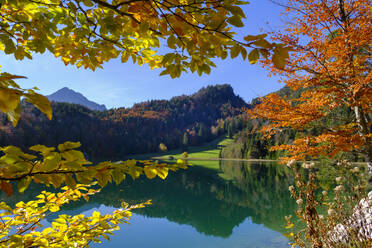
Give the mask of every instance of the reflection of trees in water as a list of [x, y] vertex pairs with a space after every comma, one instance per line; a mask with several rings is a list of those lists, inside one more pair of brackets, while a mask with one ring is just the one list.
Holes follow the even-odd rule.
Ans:
[[[230, 236], [234, 227], [243, 222], [247, 217], [251, 217], [252, 221], [277, 231], [284, 232], [284, 216], [293, 213], [295, 205], [289, 197], [288, 186], [291, 179], [286, 170], [278, 166], [237, 163], [221, 163], [221, 172], [232, 181], [225, 181], [212, 171], [197, 167], [171, 174], [166, 180], [155, 179], [151, 180], [141, 179], [134, 181], [129, 179], [120, 185], [108, 185], [98, 194], [90, 198], [89, 204], [83, 201], [70, 203], [65, 209], [67, 214], [77, 214], [87, 210], [91, 207], [97, 207], [100, 203], [108, 206], [119, 207], [122, 200], [131, 203], [136, 203], [152, 199], [152, 206], [134, 211], [144, 216], [166, 218], [171, 221], [192, 226], [199, 232], [209, 235], [224, 237]], [[34, 193], [27, 191], [22, 200], [31, 200]], [[34, 187], [34, 191], [39, 192], [38, 187]], [[18, 196], [16, 201], [20, 200]]]
[[[254, 215], [251, 216], [253, 222], [258, 223], [262, 223], [271, 229], [279, 231], [283, 233], [285, 230], [284, 226], [285, 224], [284, 217], [294, 213], [296, 208], [296, 204], [291, 197], [288, 189], [289, 185], [293, 184], [293, 177], [288, 167], [274, 163], [250, 163], [238, 161], [225, 161], [219, 165], [223, 177], [231, 179], [232, 184], [244, 192], [238, 199], [230, 199], [229, 194], [224, 195], [224, 200], [231, 201], [235, 201], [238, 205], [254, 209]], [[234, 197], [237, 195], [231, 195], [230, 197]]]

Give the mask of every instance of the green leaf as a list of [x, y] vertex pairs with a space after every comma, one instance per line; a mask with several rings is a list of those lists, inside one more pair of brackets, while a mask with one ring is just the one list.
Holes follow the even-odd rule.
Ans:
[[86, 161], [83, 153], [79, 151], [75, 150], [68, 150], [61, 153], [62, 157], [66, 159], [66, 161], [73, 161], [80, 162], [84, 162]]
[[74, 142], [68, 141], [66, 142], [58, 145], [58, 149], [61, 153], [62, 152], [66, 150], [69, 150], [77, 148], [81, 146], [81, 143], [79, 142]]
[[61, 159], [59, 154], [55, 152], [53, 154], [48, 156], [44, 158], [44, 162], [45, 166], [44, 165], [45, 170], [50, 171], [57, 169], [60, 161]]
[[8, 118], [12, 123], [13, 126], [16, 126], [20, 118], [21, 114], [21, 108], [19, 103], [16, 109], [8, 111], [7, 114]]
[[26, 176], [25, 178], [21, 179], [18, 183], [17, 188], [18, 186], [18, 191], [21, 193], [23, 193], [28, 187], [32, 179], [30, 178], [32, 177]]
[[240, 52], [240, 46], [236, 44], [231, 48], [230, 54], [231, 58], [234, 58], [238, 56]]
[[73, 177], [72, 174], [67, 174], [65, 177], [65, 182], [68, 187], [74, 189], [76, 186], [76, 182]]
[[92, 1], [90, 0], [83, 0], [84, 5], [88, 7], [93, 7], [94, 5]]
[[262, 39], [258, 39], [260, 40], [256, 40], [256, 41], [252, 43], [255, 45], [266, 49], [270, 49], [272, 48], [272, 44], [267, 41], [268, 40]]
[[274, 65], [277, 69], [284, 69], [286, 60], [289, 56], [289, 52], [290, 48], [288, 47], [280, 48], [282, 47], [277, 47], [274, 49], [274, 53], [272, 57], [272, 61]]
[[115, 170], [117, 169], [113, 170], [112, 175], [111, 173], [112, 178], [116, 184], [119, 184], [125, 179], [126, 175], [122, 172], [119, 170]]
[[142, 22], [139, 26], [139, 32], [142, 34], [146, 33], [149, 29], [149, 23], [147, 22]]
[[175, 57], [175, 54], [173, 53], [168, 53], [164, 55], [162, 60], [162, 64], [165, 65], [168, 63], [172, 63]]
[[227, 19], [227, 22], [236, 27], [243, 27], [244, 25], [242, 21], [241, 22], [241, 17], [237, 15], [233, 15], [233, 16]]
[[249, 53], [248, 57], [248, 61], [249, 59], [250, 64], [254, 64], [258, 61], [259, 57], [259, 53], [258, 49], [254, 49]]
[[248, 35], [244, 37], [244, 40], [248, 42], [256, 40], [263, 39], [268, 36], [266, 35], [268, 34], [262, 34], [258, 35]]
[[167, 40], [167, 44], [169, 48], [176, 49], [176, 39], [174, 35], [171, 35]]
[[224, 7], [228, 10], [234, 15], [240, 16], [244, 18], [245, 18], [245, 15], [243, 11], [240, 7], [232, 5], [225, 5]]
[[32, 146], [28, 149], [30, 150], [42, 153], [44, 155], [48, 154], [49, 153], [54, 151], [55, 149], [55, 147], [47, 147], [43, 145], [38, 145], [40, 144]]

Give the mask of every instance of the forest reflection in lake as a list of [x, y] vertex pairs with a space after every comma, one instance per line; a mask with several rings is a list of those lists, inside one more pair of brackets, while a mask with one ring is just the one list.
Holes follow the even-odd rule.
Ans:
[[[111, 241], [104, 241], [94, 247], [127, 247], [131, 248], [146, 247], [240, 247], [290, 247], [287, 239], [282, 235], [288, 231], [284, 227], [286, 223], [284, 217], [294, 213], [296, 204], [290, 197], [288, 186], [294, 182], [287, 167], [273, 163], [252, 163], [233, 161], [216, 161], [220, 167], [220, 171], [211, 170], [196, 166], [170, 174], [166, 180], [156, 179], [150, 180], [143, 178], [134, 181], [128, 178], [120, 185], [108, 185], [98, 194], [92, 197], [89, 202], [81, 201], [71, 203], [57, 214], [89, 214], [95, 210], [103, 212], [108, 212], [120, 207], [121, 202], [138, 203], [152, 199], [152, 205], [142, 209], [135, 210], [130, 225], [121, 225], [121, 230], [115, 232]], [[52, 221], [56, 216], [50, 215], [47, 220]], [[33, 190], [37, 192], [37, 186], [33, 185]], [[38, 194], [33, 194], [28, 193], [25, 197]], [[16, 195], [15, 202], [20, 199]], [[198, 162], [193, 160], [194, 166]]]

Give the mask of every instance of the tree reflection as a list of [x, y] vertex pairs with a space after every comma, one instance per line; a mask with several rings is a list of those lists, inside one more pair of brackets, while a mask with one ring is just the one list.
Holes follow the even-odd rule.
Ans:
[[[284, 216], [292, 214], [296, 207], [294, 202], [289, 196], [288, 186], [294, 181], [287, 168], [276, 164], [251, 164], [240, 162], [223, 162], [220, 165], [219, 175], [214, 171], [195, 166], [183, 171], [179, 171], [168, 176], [166, 180], [154, 179], [150, 181], [138, 179], [134, 181], [129, 179], [125, 180], [121, 185], [109, 185], [102, 189], [101, 193], [93, 196], [88, 203], [83, 201], [70, 203], [64, 210], [67, 214], [77, 214], [98, 206], [102, 204], [119, 208], [122, 201], [137, 203], [151, 199], [153, 203], [151, 206], [134, 211], [138, 214], [150, 217], [166, 218], [170, 221], [193, 226], [200, 233], [221, 237], [228, 237], [233, 233], [233, 228], [237, 226], [247, 218], [251, 218], [254, 223], [262, 224], [271, 229], [282, 233], [286, 233]], [[18, 202], [21, 197], [23, 201], [30, 200], [42, 189], [36, 185], [32, 185], [25, 195], [16, 195], [9, 199], [4, 199], [9, 203], [11, 201]], [[5, 198], [4, 194], [0, 195], [1, 199]], [[55, 217], [51, 215], [49, 221]]]

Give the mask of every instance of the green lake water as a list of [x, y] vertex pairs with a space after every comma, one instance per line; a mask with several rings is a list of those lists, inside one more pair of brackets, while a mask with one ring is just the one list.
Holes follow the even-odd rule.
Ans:
[[[144, 178], [135, 180], [127, 179], [120, 185], [108, 185], [98, 194], [92, 197], [89, 202], [81, 201], [70, 204], [63, 209], [62, 214], [90, 214], [96, 210], [106, 213], [120, 207], [121, 202], [137, 203], [152, 199], [152, 205], [142, 209], [135, 210], [129, 224], [122, 224], [120, 230], [115, 232], [110, 241], [105, 240], [100, 244], [94, 244], [93, 247], [126, 248], [172, 248], [176, 247], [183, 248], [231, 248], [268, 247], [279, 248], [290, 247], [288, 239], [282, 234], [288, 232], [284, 227], [286, 223], [284, 217], [294, 213], [296, 205], [289, 195], [288, 186], [294, 182], [287, 167], [273, 163], [252, 163], [232, 161], [216, 161], [219, 165], [219, 171], [193, 166], [188, 169], [169, 174], [166, 180], [157, 179], [149, 180]], [[32, 185], [30, 191], [36, 190], [38, 185]], [[52, 221], [56, 216], [50, 215], [47, 221]], [[16, 196], [12, 201], [17, 202], [21, 196]], [[195, 166], [198, 161], [191, 161]]]

